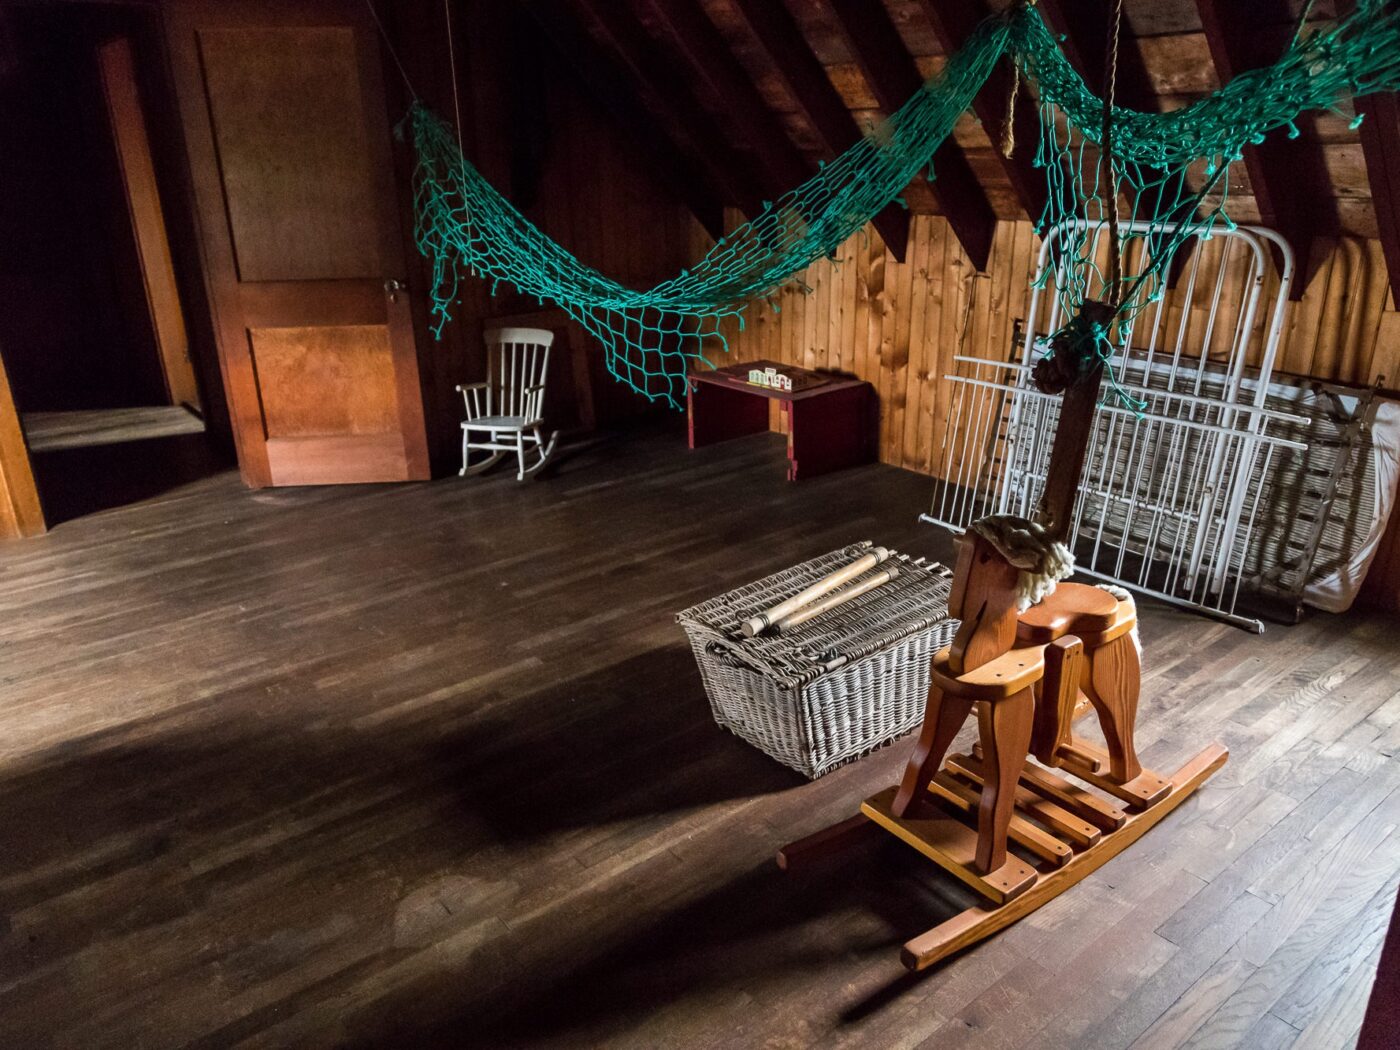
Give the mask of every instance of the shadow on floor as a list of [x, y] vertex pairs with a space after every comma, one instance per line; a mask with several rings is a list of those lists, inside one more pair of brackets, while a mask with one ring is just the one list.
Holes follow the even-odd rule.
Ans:
[[145, 500], [227, 468], [230, 464], [212, 450], [209, 435], [201, 433], [106, 445], [39, 452], [32, 455], [32, 466], [49, 527], [100, 511]]
[[[449, 1005], [442, 989], [405, 989], [404, 999], [415, 1003], [414, 1011], [380, 1003], [347, 1026], [361, 1047], [382, 1045], [381, 1038], [409, 1039], [414, 1046], [458, 1046], [463, 1032], [473, 1033], [470, 1045], [496, 1047], [555, 1045], [604, 1046], [625, 1035], [632, 1046], [653, 1037], [663, 1046], [671, 1010], [715, 1010], [732, 1015], [737, 1046], [743, 1016], [760, 1005], [774, 983], [806, 982], [812, 990], [808, 1003], [786, 1003], [793, 1032], [814, 1036], [813, 1027], [839, 1012], [838, 1026], [858, 1026], [876, 1018], [885, 1007], [938, 970], [906, 974], [896, 960], [903, 941], [969, 906], [971, 897], [904, 846], [882, 840], [794, 875], [783, 873], [770, 860], [655, 919], [619, 911], [617, 929], [600, 934], [599, 942], [612, 945], [591, 954], [563, 950], [524, 974], [505, 956], [483, 959], [480, 968], [515, 977], [474, 987], [464, 982], [450, 989], [457, 1001]], [[811, 977], [838, 963], [848, 968], [852, 960], [867, 960], [889, 978], [867, 992], [835, 987]], [[376, 1033], [387, 1017], [393, 1026]]]

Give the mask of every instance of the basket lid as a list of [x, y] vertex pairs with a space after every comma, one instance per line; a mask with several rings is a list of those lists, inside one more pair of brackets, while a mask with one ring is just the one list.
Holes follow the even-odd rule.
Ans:
[[895, 578], [780, 634], [771, 631], [747, 638], [741, 628], [744, 621], [788, 598], [873, 549], [871, 542], [862, 540], [705, 601], [677, 614], [677, 622], [713, 650], [724, 653], [789, 688], [801, 685], [838, 666], [880, 650], [912, 634], [945, 621], [953, 573], [945, 566], [891, 551], [888, 561], [851, 582], [856, 582], [894, 563], [900, 571]]

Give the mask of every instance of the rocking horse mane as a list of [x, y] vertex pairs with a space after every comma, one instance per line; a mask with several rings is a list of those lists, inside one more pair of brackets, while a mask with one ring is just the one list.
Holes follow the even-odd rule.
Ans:
[[1055, 540], [1045, 528], [1030, 519], [1010, 514], [989, 515], [971, 523], [969, 530], [986, 540], [1010, 564], [1020, 570], [1018, 581], [1017, 606], [1022, 613], [1055, 591], [1056, 583], [1074, 572], [1074, 557], [1065, 545]]

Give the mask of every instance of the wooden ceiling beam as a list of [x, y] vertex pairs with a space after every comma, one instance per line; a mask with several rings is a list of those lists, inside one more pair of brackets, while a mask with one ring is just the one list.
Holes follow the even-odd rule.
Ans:
[[[1321, 260], [1314, 258], [1313, 240], [1320, 227], [1336, 226], [1335, 202], [1320, 143], [1301, 138], [1290, 140], [1276, 130], [1261, 144], [1245, 146], [1243, 158], [1263, 225], [1277, 230], [1292, 247], [1296, 270], [1290, 297], [1300, 300]], [[1268, 36], [1259, 32], [1262, 25], [1289, 23], [1290, 16], [1286, 0], [1195, 0], [1206, 39], [1221, 85], [1250, 69], [1262, 67], [1278, 60], [1277, 50], [1266, 54]]]
[[[1034, 167], [1035, 143], [1039, 142], [1040, 128], [1034, 107], [1024, 99], [1015, 108], [1013, 127], [1017, 147], [1009, 159], [997, 148], [996, 153], [1027, 216], [1034, 222], [1041, 218], [1048, 195], [1044, 173]], [[984, 0], [921, 0], [921, 6], [945, 54], [951, 55], [961, 47], [976, 28], [991, 12]], [[1011, 67], [1004, 61], [995, 69], [973, 101], [973, 109], [996, 147], [1005, 118], [1006, 102], [1011, 86]]]
[[[1362, 119], [1359, 130], [1367, 177], [1389, 280], [1393, 308], [1400, 304], [1400, 93], [1383, 92], [1359, 97], [1354, 100], [1356, 112]], [[1355, 9], [1352, 0], [1338, 0], [1337, 13], [1340, 18]]]
[[[814, 173], [815, 169], [792, 142], [784, 125], [772, 111], [697, 0], [637, 0], [640, 7], [667, 29], [694, 76], [705, 80], [714, 91], [727, 117], [739, 131], [758, 160], [773, 200], [802, 183]], [[619, 0], [601, 0], [616, 5]]]
[[[881, 0], [828, 0], [837, 24], [864, 77], [887, 116], [896, 111], [922, 88], [923, 78]], [[986, 270], [997, 218], [962, 151], [950, 135], [932, 155], [933, 171], [937, 175], [931, 186], [947, 221], [978, 271]]]
[[[1062, 38], [1059, 42], [1064, 54], [1092, 91], [1102, 98], [1105, 88], [1105, 71], [1108, 66], [1108, 29], [1112, 15], [1112, 0], [1038, 0], [1038, 9], [1052, 32]], [[1161, 109], [1137, 39], [1126, 30], [1120, 34], [1115, 104], [1145, 112], [1154, 112]]]
[[609, 55], [592, 40], [560, 0], [525, 0], [522, 6], [606, 112], [610, 114], [621, 134], [632, 140], [655, 181], [673, 191], [707, 232], [718, 241], [724, 231], [724, 208], [727, 203], [742, 208], [738, 197], [731, 197], [700, 157], [693, 156], [686, 146], [657, 131], [655, 120], [638, 100], [637, 93]]
[[[691, 166], [704, 170], [710, 182], [721, 189], [725, 202], [736, 206], [749, 216], [756, 215], [762, 206], [763, 190], [755, 177], [752, 161], [733, 148], [715, 119], [694, 99], [680, 74], [660, 56], [655, 45], [627, 11], [620, 9], [616, 0], [575, 0], [575, 8], [590, 18], [605, 44], [599, 46], [584, 28], [570, 34], [583, 52], [602, 51], [624, 80], [623, 97], [613, 99], [618, 105], [628, 105], [622, 99], [649, 93], [690, 144]], [[542, 26], [550, 32], [554, 23], [568, 21], [569, 0], [528, 0]], [[635, 117], [639, 127], [654, 123], [653, 117]]]
[[[736, 0], [737, 9], [820, 138], [828, 157], [835, 157], [860, 140], [862, 133], [855, 119], [828, 77], [823, 66], [806, 44], [794, 19], [784, 6], [771, 0]], [[882, 240], [898, 261], [904, 261], [909, 230], [909, 212], [897, 204], [891, 204], [876, 215], [872, 221]]]
[[1360, 135], [1371, 194], [1388, 275], [1393, 304], [1400, 304], [1400, 96], [1395, 93], [1377, 93], [1356, 99], [1356, 110], [1363, 118], [1360, 128]]

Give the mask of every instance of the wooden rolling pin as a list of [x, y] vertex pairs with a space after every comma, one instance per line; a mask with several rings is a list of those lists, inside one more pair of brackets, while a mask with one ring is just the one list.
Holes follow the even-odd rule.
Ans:
[[889, 551], [882, 547], [877, 547], [844, 567], [819, 580], [792, 597], [746, 620], [741, 626], [743, 634], [752, 638], [809, 603], [838, 588], [888, 559]]
[[781, 633], [808, 621], [863, 594], [897, 577], [900, 573], [897, 567], [891, 566], [872, 576], [800, 609], [774, 624], [776, 630]]

